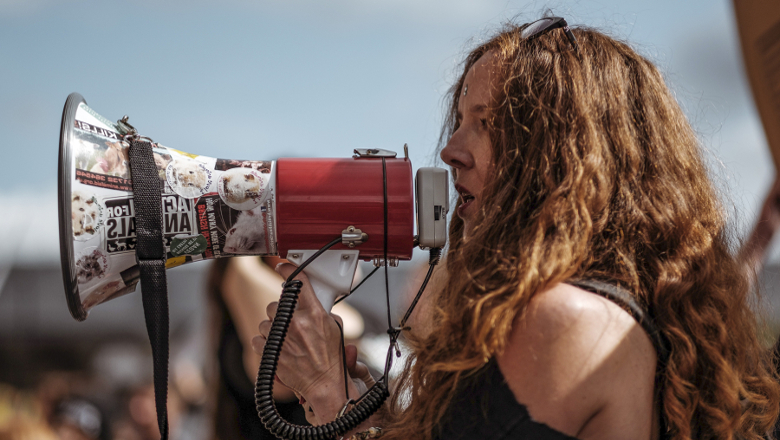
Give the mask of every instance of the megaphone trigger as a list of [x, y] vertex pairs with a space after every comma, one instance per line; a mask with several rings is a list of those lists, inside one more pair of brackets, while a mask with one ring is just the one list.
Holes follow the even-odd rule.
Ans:
[[[316, 294], [326, 311], [330, 311], [337, 297], [343, 294], [349, 294], [356, 269], [360, 250], [328, 250], [312, 261], [304, 270]], [[287, 258], [292, 264], [299, 265], [312, 256], [317, 250], [289, 250]]]

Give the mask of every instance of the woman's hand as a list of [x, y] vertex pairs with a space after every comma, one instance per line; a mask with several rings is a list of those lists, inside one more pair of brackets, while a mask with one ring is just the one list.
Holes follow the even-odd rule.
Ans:
[[[316, 296], [305, 274], [301, 273], [296, 278], [303, 283], [296, 308], [281, 351], [277, 371], [277, 377], [284, 385], [292, 389], [306, 402], [320, 424], [332, 421], [346, 401], [342, 362], [341, 335], [337, 322], [340, 318], [325, 311]], [[274, 302], [267, 306], [268, 319], [259, 324], [260, 335], [253, 338], [252, 345], [255, 352], [262, 354], [271, 326], [271, 321], [276, 314], [278, 303]], [[297, 268], [290, 264], [279, 264], [275, 270], [285, 279]], [[355, 362], [356, 350], [351, 354], [354, 347], [347, 349], [356, 373], [361, 373]], [[358, 394], [354, 384], [349, 380], [350, 398], [357, 398]]]

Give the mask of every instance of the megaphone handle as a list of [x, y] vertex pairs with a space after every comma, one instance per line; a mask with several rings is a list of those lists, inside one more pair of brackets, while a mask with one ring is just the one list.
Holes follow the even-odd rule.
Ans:
[[[357, 266], [359, 250], [327, 250], [307, 265], [303, 271], [307, 276], [317, 297], [325, 309], [329, 312], [338, 296], [349, 293]], [[299, 266], [316, 252], [316, 250], [289, 250], [287, 257], [288, 261]]]
[[329, 312], [333, 307], [335, 300], [338, 295], [335, 288], [323, 280], [317, 277], [317, 274], [313, 274], [306, 270], [304, 270], [308, 278], [317, 297], [325, 310]]
[[293, 316], [302, 284], [298, 279], [286, 282], [264, 349], [255, 386], [255, 400], [258, 414], [265, 427], [276, 437], [289, 439], [305, 438], [315, 440], [332, 439], [357, 426], [378, 410], [389, 396], [389, 392], [385, 376], [372, 386], [357, 403], [351, 411], [337, 417], [334, 421], [318, 426], [300, 426], [289, 423], [278, 414], [273, 398], [273, 390], [280, 352], [291, 320]]

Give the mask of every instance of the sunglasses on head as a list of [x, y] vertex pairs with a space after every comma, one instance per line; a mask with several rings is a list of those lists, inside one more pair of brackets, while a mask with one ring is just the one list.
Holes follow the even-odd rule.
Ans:
[[528, 40], [531, 40], [540, 36], [550, 31], [561, 27], [575, 51], [578, 52], [577, 40], [569, 28], [565, 19], [561, 17], [547, 17], [525, 24], [521, 28], [521, 37]]

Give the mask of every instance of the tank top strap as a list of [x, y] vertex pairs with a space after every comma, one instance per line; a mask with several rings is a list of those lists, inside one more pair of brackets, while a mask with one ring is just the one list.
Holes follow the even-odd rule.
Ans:
[[598, 280], [577, 280], [567, 280], [566, 283], [601, 296], [617, 304], [633, 317], [649, 336], [657, 354], [656, 381], [656, 399], [658, 403], [660, 412], [660, 439], [665, 440], [670, 438], [667, 421], [663, 409], [663, 403], [661, 393], [662, 377], [671, 353], [670, 344], [657, 327], [652, 315], [638, 302], [630, 292], [618, 285]]
[[653, 318], [647, 310], [625, 289], [617, 285], [597, 280], [569, 280], [566, 283], [601, 296], [615, 303], [628, 312], [639, 324], [643, 328], [650, 338], [657, 353], [659, 369], [665, 367], [670, 355], [670, 350], [669, 343], [657, 327]]

